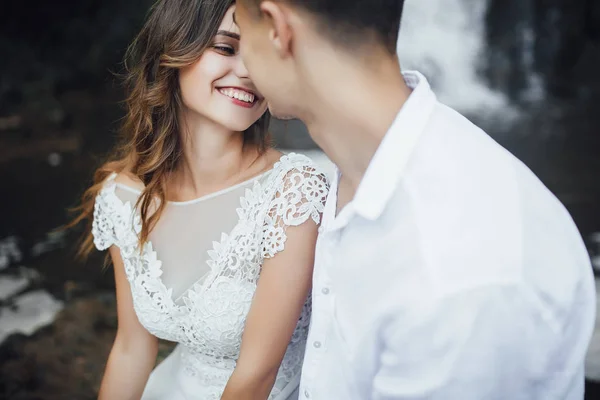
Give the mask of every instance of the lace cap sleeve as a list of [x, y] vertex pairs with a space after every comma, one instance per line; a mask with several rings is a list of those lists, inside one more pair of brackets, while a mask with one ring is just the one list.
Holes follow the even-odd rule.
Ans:
[[[287, 239], [286, 232], [287, 227], [301, 225], [311, 218], [317, 226], [320, 222], [329, 188], [329, 183], [324, 173], [307, 157], [295, 155], [301, 158], [277, 175], [280, 177], [276, 185], [276, 189], [266, 213], [263, 227], [262, 248], [262, 254], [264, 258], [269, 258], [283, 250]], [[281, 163], [290, 162], [289, 157]]]
[[96, 248], [101, 251], [107, 249], [113, 245], [120, 247], [120, 249], [133, 247], [137, 242], [137, 237], [136, 232], [139, 231], [139, 217], [134, 213], [130, 202], [124, 202], [115, 194], [116, 186], [115, 179], [117, 174], [112, 174], [106, 181], [103, 187], [96, 197], [94, 207], [92, 227], [92, 233]]

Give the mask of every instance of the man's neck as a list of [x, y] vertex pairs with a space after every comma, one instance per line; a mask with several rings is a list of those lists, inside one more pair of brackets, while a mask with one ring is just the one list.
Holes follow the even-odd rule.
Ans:
[[318, 88], [313, 95], [304, 120], [313, 139], [338, 167], [348, 186], [355, 191], [360, 183], [373, 156], [398, 113], [410, 94], [410, 90], [403, 79], [398, 62], [390, 58], [378, 64], [376, 69], [360, 63], [349, 64], [337, 63], [322, 63], [331, 66], [322, 72], [319, 81], [325, 83], [313, 87]]

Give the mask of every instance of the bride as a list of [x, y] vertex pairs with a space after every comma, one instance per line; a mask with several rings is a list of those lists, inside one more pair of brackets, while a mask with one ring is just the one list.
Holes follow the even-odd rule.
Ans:
[[[118, 329], [99, 392], [99, 399], [296, 399], [310, 313], [309, 295], [317, 230], [328, 188], [325, 176], [309, 158], [295, 154], [283, 155], [269, 147], [267, 129], [269, 118], [266, 101], [256, 90], [239, 55], [239, 31], [233, 20], [234, 0], [159, 0], [153, 7], [142, 30], [128, 51], [127, 69], [128, 98], [122, 145], [115, 151], [113, 159], [97, 170], [94, 185], [85, 192], [78, 221], [87, 220], [90, 229], [81, 251], [90, 252], [94, 245], [100, 250], [108, 249], [114, 266], [118, 314]], [[154, 369], [159, 338], [179, 343], [173, 353]]]

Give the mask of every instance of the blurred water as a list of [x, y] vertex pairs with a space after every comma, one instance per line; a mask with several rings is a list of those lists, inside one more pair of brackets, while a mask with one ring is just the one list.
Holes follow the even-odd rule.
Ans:
[[429, 79], [432, 86], [441, 101], [466, 113], [500, 111], [507, 112], [508, 100], [504, 93], [493, 90], [487, 85], [480, 73], [485, 52], [485, 18], [488, 0], [406, 0], [398, 43], [398, 52], [401, 56], [402, 68], [419, 70]]
[[[595, 329], [588, 351], [585, 364], [586, 376], [589, 379], [600, 382], [600, 313], [597, 313]], [[600, 278], [596, 278], [596, 294], [600, 293]], [[597, 310], [600, 310], [600, 299], [597, 299]]]
[[40, 328], [53, 322], [57, 314], [63, 307], [63, 303], [57, 300], [45, 290], [35, 290], [16, 297], [10, 307], [2, 307], [0, 310], [0, 343], [11, 334], [18, 333], [29, 335], [35, 332]]

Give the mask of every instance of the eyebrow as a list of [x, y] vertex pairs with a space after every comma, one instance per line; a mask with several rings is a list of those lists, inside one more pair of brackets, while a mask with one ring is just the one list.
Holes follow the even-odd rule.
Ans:
[[223, 30], [219, 30], [217, 33], [217, 35], [227, 36], [228, 37], [238, 40], [240, 40], [240, 35], [236, 33], [228, 31]]

